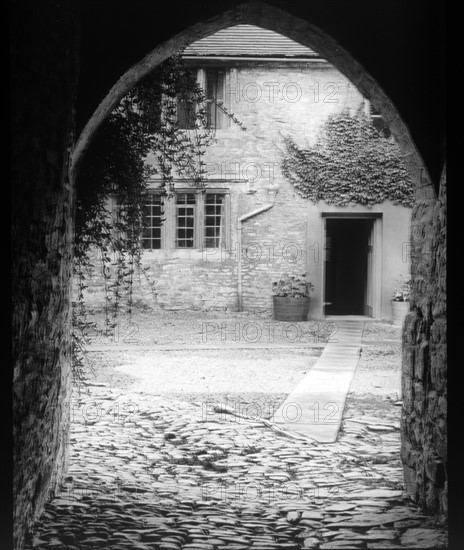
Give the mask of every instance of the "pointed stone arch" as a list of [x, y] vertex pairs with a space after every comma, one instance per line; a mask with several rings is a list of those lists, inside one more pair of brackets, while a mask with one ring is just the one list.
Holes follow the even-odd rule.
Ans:
[[[80, 162], [96, 131], [115, 106], [140, 80], [161, 63], [178, 51], [196, 41], [231, 26], [242, 24], [254, 25], [279, 33], [316, 51], [341, 72], [380, 113], [389, 126], [398, 144], [415, 190], [415, 203], [412, 214], [410, 240], [411, 247], [430, 245], [431, 255], [412, 258], [414, 304], [403, 328], [403, 400], [405, 405], [401, 431], [402, 439], [402, 458], [406, 487], [411, 497], [428, 510], [447, 514], [446, 447], [446, 301], [444, 296], [446, 265], [446, 205], [444, 176], [439, 187], [439, 198], [423, 160], [406, 124], [392, 101], [379, 84], [351, 54], [329, 35], [314, 25], [279, 8], [252, 0], [239, 5], [230, 10], [189, 27], [156, 47], [142, 59], [127, 70], [108, 92], [86, 124], [73, 148], [70, 169], [71, 183], [75, 178]], [[417, 422], [416, 408], [423, 408], [428, 401], [427, 393], [422, 387], [424, 380], [412, 380], [416, 366], [413, 360], [416, 356], [421, 358], [423, 369], [432, 368], [433, 374], [429, 391], [436, 391], [442, 406], [438, 415], [441, 424], [428, 423], [423, 430]], [[424, 463], [429, 469], [426, 477], [424, 473]]]
[[71, 165], [71, 175], [75, 176], [84, 152], [89, 145], [97, 129], [117, 104], [138, 82], [158, 65], [175, 53], [193, 42], [233, 25], [244, 24], [255, 25], [284, 35], [316, 51], [331, 63], [352, 82], [382, 115], [398, 143], [412, 181], [416, 189], [416, 199], [421, 200], [436, 200], [436, 193], [426, 167], [405, 123], [393, 103], [378, 83], [351, 54], [329, 35], [314, 25], [279, 8], [257, 1], [249, 1], [221, 14], [196, 24], [177, 34], [167, 41], [157, 46], [141, 60], [126, 71], [108, 92], [84, 127], [74, 147]]

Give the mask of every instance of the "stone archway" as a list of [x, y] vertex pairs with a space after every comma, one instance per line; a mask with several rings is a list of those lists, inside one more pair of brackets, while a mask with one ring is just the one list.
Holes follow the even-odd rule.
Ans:
[[413, 141], [409, 131], [395, 106], [374, 78], [338, 43], [323, 31], [304, 20], [278, 8], [256, 1], [250, 1], [239, 5], [235, 8], [201, 23], [196, 24], [159, 45], [135, 65], [128, 69], [114, 85], [97, 108], [83, 129], [75, 145], [72, 158], [71, 171], [75, 173], [84, 152], [90, 143], [98, 127], [122, 98], [136, 83], [157, 66], [177, 51], [193, 42], [232, 25], [249, 24], [275, 31], [317, 51], [347, 77], [381, 114], [389, 126], [402, 151], [412, 180], [418, 191], [417, 199], [435, 199], [436, 195], [431, 180], [421, 156]]
[[[275, 31], [317, 51], [347, 77], [381, 114], [389, 126], [402, 152], [411, 180], [415, 187], [416, 204], [413, 210], [410, 245], [414, 251], [429, 244], [428, 255], [412, 256], [413, 274], [419, 275], [413, 285], [415, 296], [414, 311], [407, 320], [403, 337], [403, 395], [406, 407], [402, 431], [403, 440], [402, 457], [411, 495], [430, 510], [446, 512], [446, 428], [411, 420], [417, 407], [423, 412], [428, 403], [427, 392], [435, 392], [432, 404], [441, 420], [446, 419], [446, 359], [444, 348], [446, 337], [444, 285], [444, 269], [433, 260], [430, 252], [440, 258], [446, 246], [444, 232], [446, 228], [445, 199], [445, 183], [441, 186], [439, 200], [425, 165], [406, 125], [396, 107], [378, 83], [349, 52], [323, 31], [304, 20], [278, 8], [259, 2], [252, 1], [244, 3], [229, 11], [188, 28], [155, 48], [139, 62], [127, 70], [114, 85], [92, 115], [82, 131], [73, 150], [71, 166], [71, 179], [75, 177], [81, 160], [97, 129], [124, 95], [149, 72], [177, 51], [193, 42], [230, 26], [241, 24], [251, 24]], [[437, 298], [438, 306], [434, 304], [434, 293], [438, 287], [442, 294]], [[425, 372], [428, 368], [432, 371], [430, 385]], [[436, 414], [432, 406], [430, 414]]]

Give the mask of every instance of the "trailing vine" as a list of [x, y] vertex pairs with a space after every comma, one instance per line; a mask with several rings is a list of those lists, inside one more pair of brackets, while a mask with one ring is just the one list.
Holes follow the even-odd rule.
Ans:
[[[214, 138], [214, 129], [208, 128], [205, 93], [197, 83], [195, 77], [183, 64], [181, 57], [177, 55], [168, 59], [138, 83], [121, 101], [102, 124], [82, 162], [77, 179], [76, 222], [74, 248], [74, 270], [77, 289], [73, 312], [73, 373], [79, 389], [85, 377], [85, 352], [91, 334], [96, 332], [109, 336], [115, 329], [119, 313], [124, 310], [131, 316], [133, 308], [133, 282], [136, 271], [147, 276], [141, 264], [141, 237], [144, 202], [148, 187], [147, 180], [157, 174], [161, 182], [159, 191], [163, 196], [174, 193], [174, 179], [182, 179], [191, 187], [205, 189], [206, 165], [203, 159], [206, 149]], [[84, 298], [85, 292], [96, 269], [100, 269], [104, 284], [105, 299], [104, 312], [104, 326], [100, 327], [90, 321]], [[180, 128], [179, 104], [193, 123], [193, 127], [188, 130]]]
[[374, 127], [372, 119], [361, 110], [353, 115], [347, 110], [331, 115], [326, 122], [314, 146], [305, 149], [298, 146], [290, 136], [284, 137], [285, 149], [281, 165], [284, 177], [291, 182], [300, 196], [316, 203], [322, 200], [328, 203], [343, 206], [353, 203], [370, 206], [390, 199], [395, 205], [413, 206], [413, 187], [410, 181], [398, 147], [392, 136], [388, 138]]

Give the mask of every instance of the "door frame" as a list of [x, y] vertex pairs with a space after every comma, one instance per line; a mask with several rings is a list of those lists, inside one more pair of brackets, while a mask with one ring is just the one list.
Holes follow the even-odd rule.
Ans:
[[382, 224], [383, 216], [381, 212], [358, 212], [354, 213], [338, 212], [321, 212], [322, 234], [323, 239], [322, 252], [322, 294], [321, 298], [322, 306], [322, 317], [326, 318], [325, 308], [326, 266], [325, 257], [327, 230], [327, 219], [344, 219], [348, 220], [359, 219], [367, 219], [373, 221], [373, 241], [374, 245], [372, 278], [373, 290], [372, 318], [377, 319], [381, 319], [382, 276], [381, 278], [382, 268]]

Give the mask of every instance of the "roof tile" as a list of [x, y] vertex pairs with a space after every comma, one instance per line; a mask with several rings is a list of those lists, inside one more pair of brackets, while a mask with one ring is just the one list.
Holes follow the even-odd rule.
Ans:
[[294, 41], [287, 37], [270, 30], [251, 25], [237, 25], [219, 31], [209, 36], [192, 43], [184, 50], [183, 55], [188, 56], [246, 57], [257, 57], [308, 58], [312, 59], [321, 57], [315, 51]]

